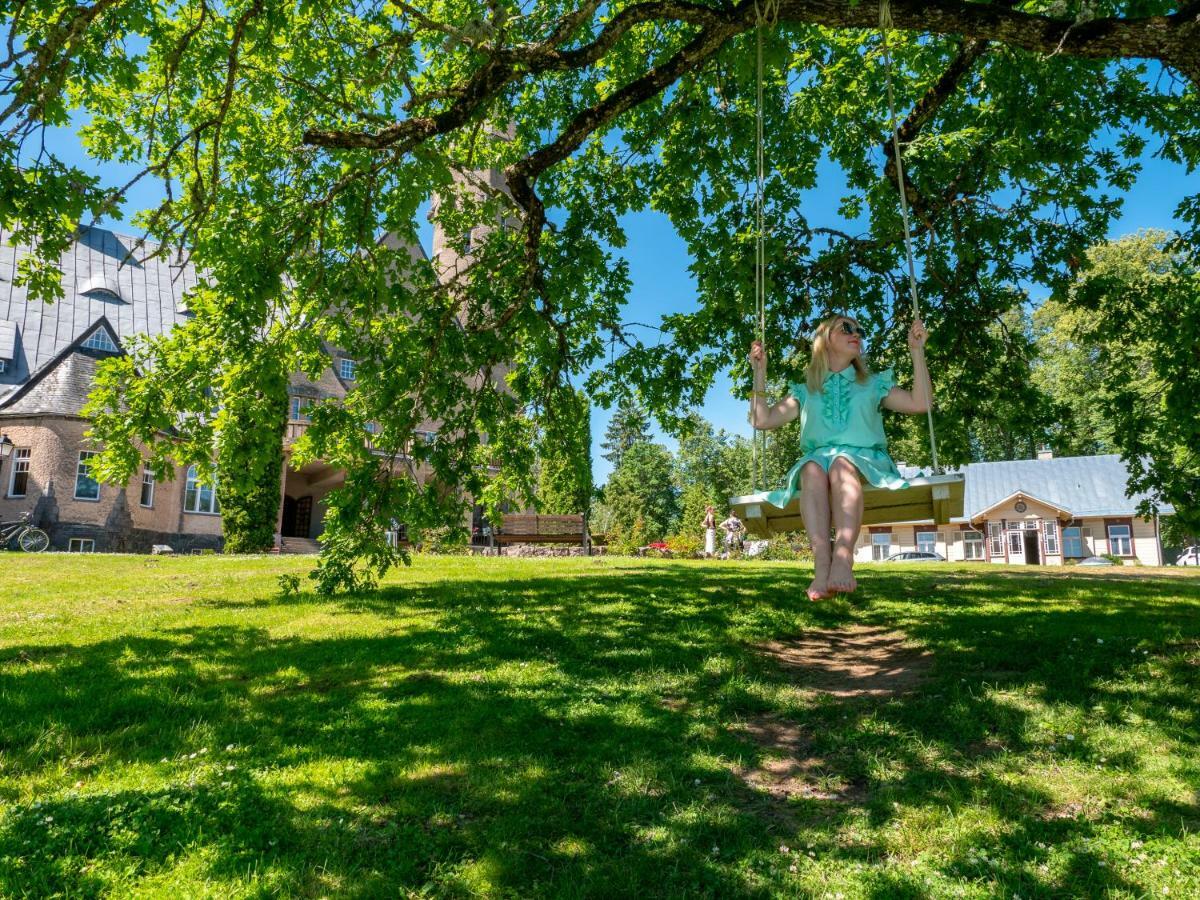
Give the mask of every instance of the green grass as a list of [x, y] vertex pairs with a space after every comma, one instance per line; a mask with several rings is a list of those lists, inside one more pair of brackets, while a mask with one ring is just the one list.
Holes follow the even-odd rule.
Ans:
[[[278, 599], [277, 575], [304, 572], [309, 561], [292, 558], [168, 558], [0, 554], [0, 896], [239, 897], [243, 896], [730, 897], [1200, 897], [1200, 578], [1181, 570], [1093, 572], [956, 566], [860, 567], [860, 596], [817, 605], [802, 599], [810, 575], [800, 564], [422, 558], [371, 597]], [[933, 655], [931, 674], [918, 693], [883, 699], [840, 699], [810, 691], [753, 647], [758, 641], [857, 623], [898, 628]], [[810, 742], [816, 782], [855, 786], [840, 798], [775, 797], [756, 790], [736, 774], [769, 754], [737, 726], [766, 716], [796, 724]]]

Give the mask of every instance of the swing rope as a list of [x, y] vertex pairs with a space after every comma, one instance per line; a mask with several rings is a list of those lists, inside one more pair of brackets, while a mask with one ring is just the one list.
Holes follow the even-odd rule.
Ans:
[[[904, 232], [908, 269], [910, 293], [914, 319], [920, 319], [920, 314], [910, 220], [900, 144], [897, 123], [892, 75], [892, 63], [887, 33], [894, 27], [889, 0], [880, 0], [880, 27], [884, 60], [884, 68], [893, 150]], [[933, 420], [931, 395], [927, 411], [927, 420], [933, 471], [941, 475]]]
[[[766, 259], [764, 225], [765, 166], [764, 161], [763, 92], [763, 26], [773, 27], [778, 17], [778, 0], [755, 0], [756, 30], [756, 180], [755, 203], [755, 314], [759, 342], [766, 351], [765, 319], [766, 313]], [[756, 489], [764, 488], [766, 481], [766, 463], [767, 435], [765, 430], [754, 428], [752, 438], [752, 479]], [[756, 398], [752, 388], [751, 416]]]
[[[755, 0], [756, 30], [756, 118], [755, 265], [755, 312], [758, 338], [765, 351], [766, 281], [764, 194], [763, 61], [763, 28], [775, 26], [778, 15], [778, 0]], [[910, 294], [914, 319], [920, 319], [920, 306], [915, 270], [915, 258], [896, 113], [888, 32], [894, 27], [889, 0], [880, 0], [880, 26], [890, 127], [904, 232]], [[752, 473], [756, 487], [762, 487], [766, 480], [766, 431], [755, 428], [752, 445]], [[933, 419], [932, 398], [926, 413], [932, 464], [934, 474], [941, 474]], [[756, 395], [752, 391], [751, 416]]]

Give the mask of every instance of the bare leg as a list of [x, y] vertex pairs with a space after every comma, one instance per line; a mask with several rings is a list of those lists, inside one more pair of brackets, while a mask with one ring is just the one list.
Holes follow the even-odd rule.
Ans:
[[863, 515], [863, 491], [857, 468], [845, 458], [837, 458], [831, 466], [829, 475], [831, 488], [830, 497], [832, 520], [835, 532], [835, 539], [830, 571], [829, 588], [832, 592], [852, 592], [858, 587], [852, 571], [854, 549], [860, 532]]
[[814, 578], [807, 591], [810, 600], [819, 600], [828, 596], [828, 582], [831, 562], [830, 525], [830, 484], [828, 475], [818, 462], [808, 462], [801, 471], [802, 507], [802, 517], [813, 548], [815, 569]]

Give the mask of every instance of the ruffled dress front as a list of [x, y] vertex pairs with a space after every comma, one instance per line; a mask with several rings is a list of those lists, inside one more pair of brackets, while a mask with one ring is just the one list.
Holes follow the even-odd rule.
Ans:
[[810, 394], [805, 384], [790, 384], [791, 394], [800, 403], [801, 449], [803, 455], [788, 472], [782, 488], [768, 493], [767, 498], [772, 505], [784, 509], [801, 490], [801, 470], [807, 462], [816, 461], [826, 472], [838, 457], [846, 457], [871, 485], [894, 490], [906, 488], [910, 484], [902, 476], [888, 453], [880, 405], [895, 383], [893, 369], [874, 373], [863, 383], [858, 382], [855, 367], [849, 366], [838, 372], [832, 372], [826, 377], [822, 393]]

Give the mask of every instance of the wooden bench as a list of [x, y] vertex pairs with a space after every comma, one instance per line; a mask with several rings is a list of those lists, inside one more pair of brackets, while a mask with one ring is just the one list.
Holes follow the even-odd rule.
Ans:
[[542, 543], [579, 544], [590, 554], [591, 544], [604, 544], [604, 536], [593, 535], [589, 537], [582, 515], [504, 514], [499, 529], [494, 529], [492, 535], [493, 545], [499, 548], [505, 545], [527, 543], [531, 544]]

